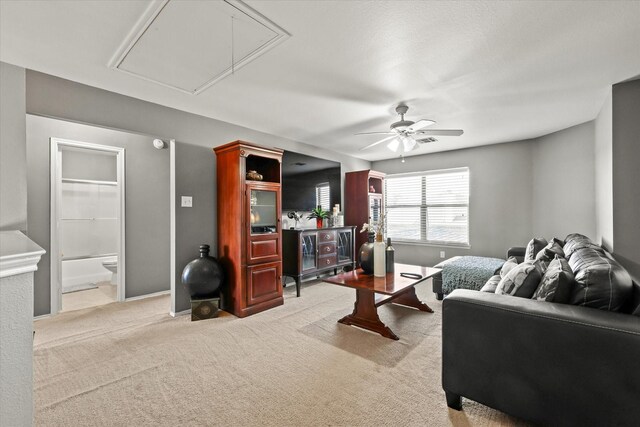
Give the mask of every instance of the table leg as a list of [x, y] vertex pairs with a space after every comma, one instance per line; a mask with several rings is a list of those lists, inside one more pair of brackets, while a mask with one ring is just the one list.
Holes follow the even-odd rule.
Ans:
[[337, 321], [343, 324], [356, 326], [378, 333], [382, 336], [396, 340], [399, 340], [399, 337], [379, 319], [375, 302], [375, 293], [364, 289], [356, 289], [356, 301], [354, 305], [353, 313]]
[[411, 287], [391, 301], [393, 303], [416, 308], [422, 311], [433, 313], [433, 310], [425, 303], [419, 300], [416, 294], [414, 287]]

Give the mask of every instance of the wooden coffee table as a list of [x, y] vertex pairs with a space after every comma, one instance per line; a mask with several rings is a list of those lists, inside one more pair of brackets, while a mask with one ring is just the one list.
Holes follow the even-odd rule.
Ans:
[[[360, 269], [325, 278], [325, 282], [356, 289], [356, 299], [353, 312], [337, 321], [347, 325], [352, 325], [378, 333], [385, 337], [397, 340], [400, 338], [393, 331], [380, 320], [376, 308], [389, 302], [397, 304], [416, 308], [420, 310], [432, 313], [433, 311], [428, 305], [420, 301], [416, 295], [414, 286], [439, 273], [442, 269], [404, 264], [395, 264], [395, 273], [390, 273], [383, 277], [376, 277], [366, 274]], [[423, 278], [410, 278], [401, 276], [401, 273], [411, 273], [419, 275]]]

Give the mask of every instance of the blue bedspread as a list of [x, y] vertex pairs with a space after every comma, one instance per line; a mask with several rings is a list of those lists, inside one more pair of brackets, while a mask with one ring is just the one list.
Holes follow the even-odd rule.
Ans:
[[443, 291], [446, 295], [455, 289], [465, 289], [480, 290], [489, 278], [495, 274], [501, 268], [505, 261], [504, 259], [474, 256], [462, 256], [453, 258], [440, 264], [442, 269], [442, 285]]

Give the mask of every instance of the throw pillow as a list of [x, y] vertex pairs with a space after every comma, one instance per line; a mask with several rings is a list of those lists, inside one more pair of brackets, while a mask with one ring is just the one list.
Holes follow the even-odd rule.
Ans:
[[483, 287], [482, 286], [481, 292], [484, 292], [495, 293], [497, 286], [501, 280], [501, 276], [499, 275], [494, 275], [489, 279]]
[[570, 299], [572, 288], [574, 281], [574, 275], [566, 259], [556, 255], [549, 265], [541, 280], [540, 284], [534, 294], [532, 298], [537, 300], [560, 303], [568, 303]]
[[504, 294], [521, 297], [531, 298], [540, 283], [542, 276], [540, 267], [534, 263], [524, 262], [509, 271], [500, 281], [495, 292], [497, 294]]
[[565, 254], [562, 248], [563, 247], [558, 243], [554, 239], [545, 246], [542, 250], [538, 252], [535, 258], [536, 261], [543, 260], [547, 262], [547, 264], [553, 260], [556, 255], [564, 259]]
[[500, 271], [500, 277], [504, 277], [509, 271], [518, 265], [518, 263], [517, 258], [512, 256], [504, 263]]
[[540, 238], [533, 238], [528, 244], [525, 251], [524, 261], [534, 261], [537, 254], [541, 250], [548, 244], [547, 240], [539, 237]]

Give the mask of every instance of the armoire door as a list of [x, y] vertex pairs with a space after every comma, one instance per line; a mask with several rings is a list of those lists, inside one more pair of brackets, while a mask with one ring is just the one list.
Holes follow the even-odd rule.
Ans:
[[247, 267], [246, 284], [247, 282], [247, 305], [253, 305], [282, 296], [281, 273], [281, 262], [270, 263], [250, 266]]
[[247, 264], [254, 264], [280, 260], [281, 256], [280, 225], [280, 197], [279, 193], [280, 189], [279, 185], [272, 185], [265, 183], [247, 185], [247, 216], [248, 220], [247, 247]]

